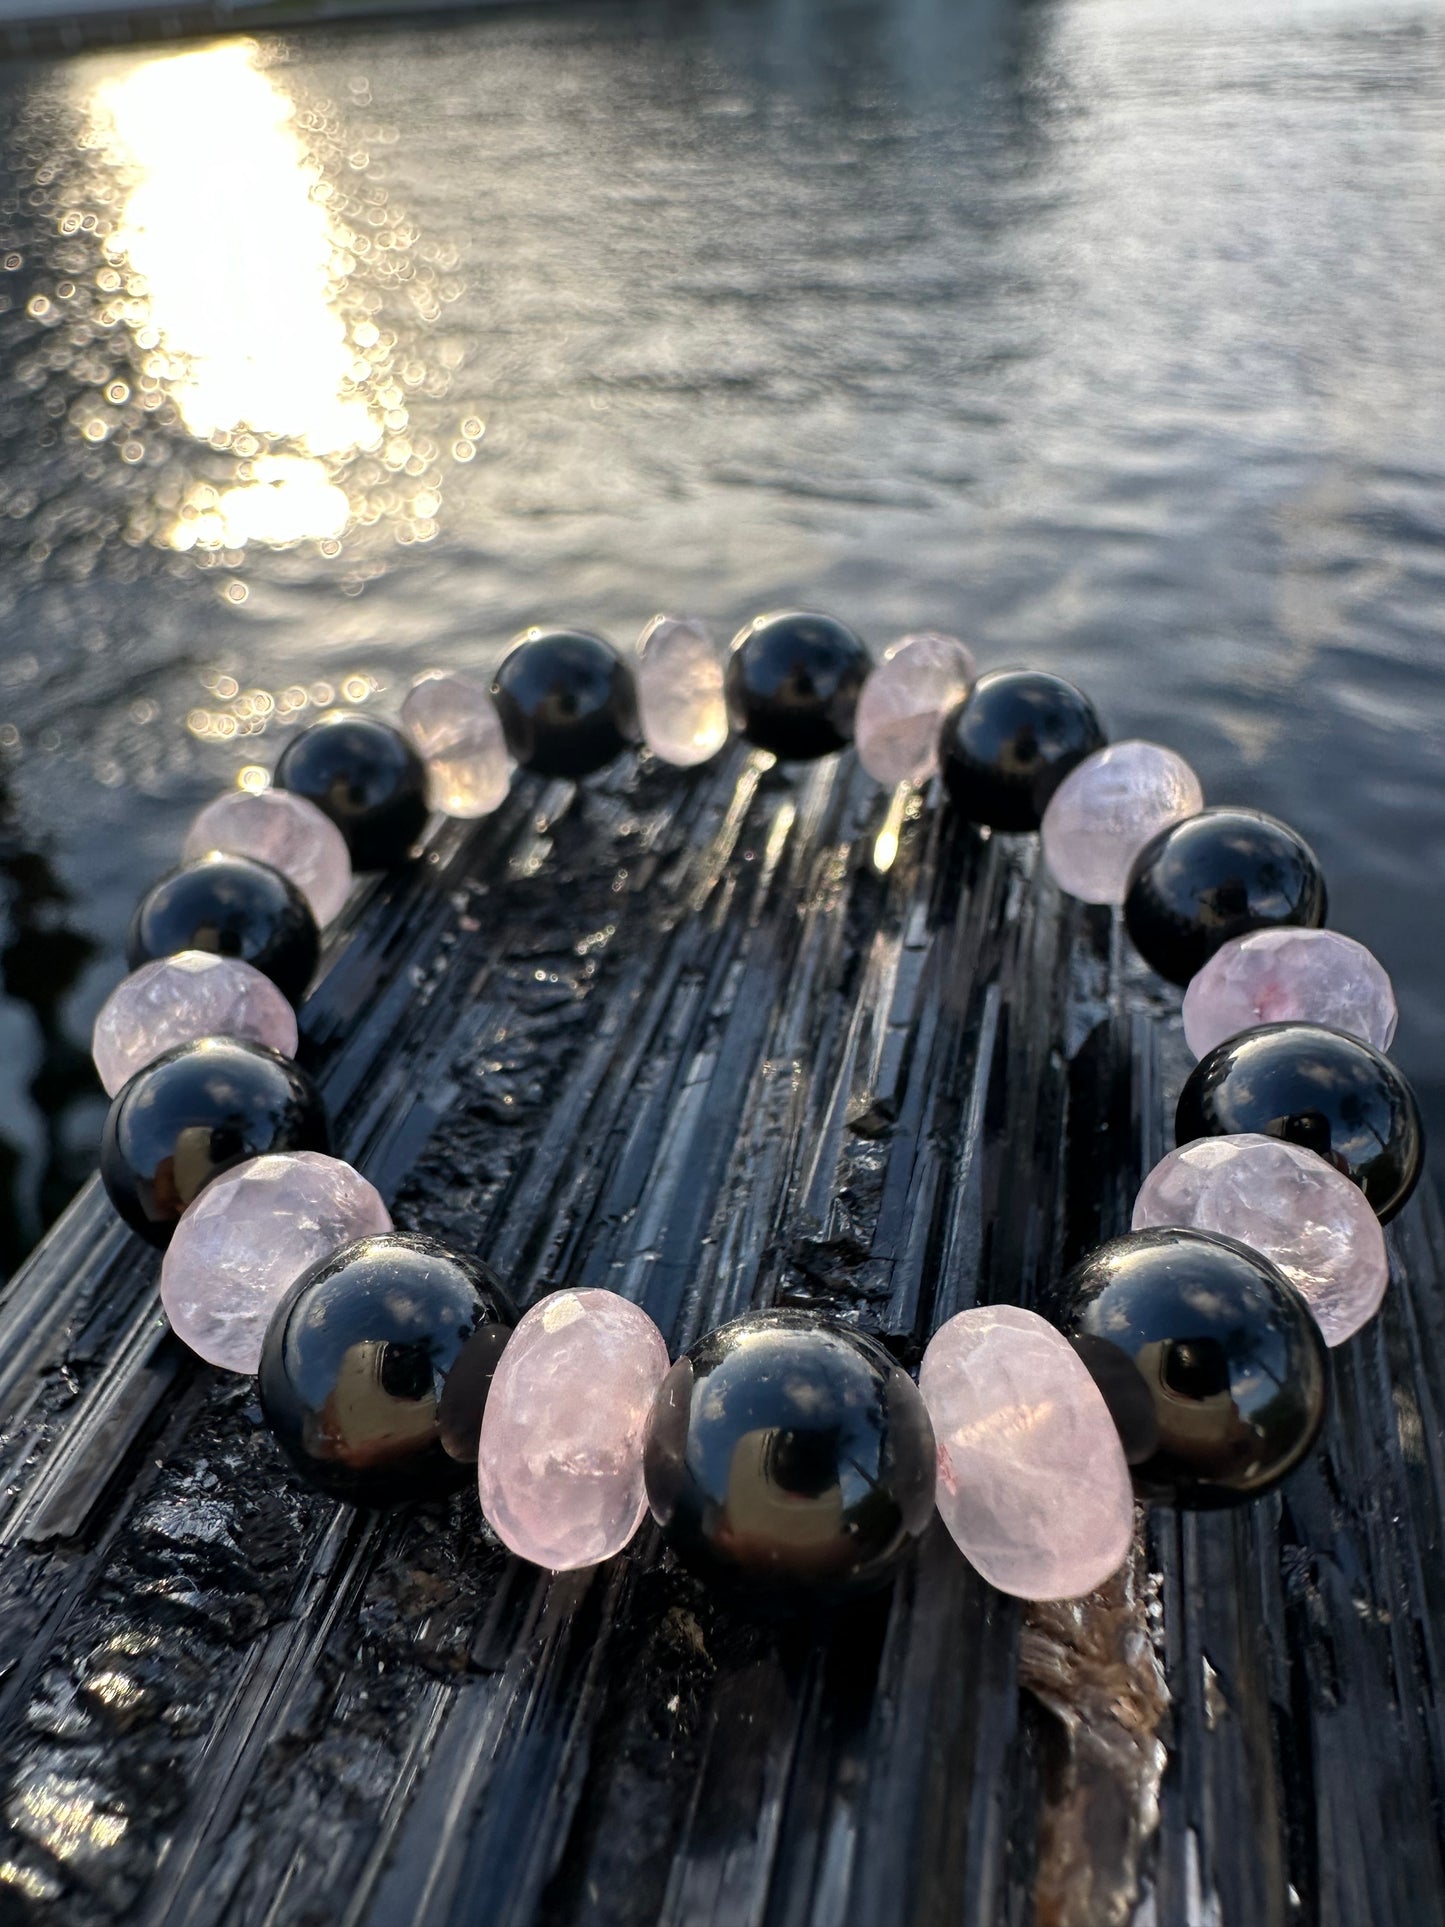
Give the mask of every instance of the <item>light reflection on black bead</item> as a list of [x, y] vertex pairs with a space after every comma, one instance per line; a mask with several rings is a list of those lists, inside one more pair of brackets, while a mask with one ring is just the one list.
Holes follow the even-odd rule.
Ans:
[[[1302, 1298], [1267, 1259], [1235, 1241], [1183, 1229], [1157, 1229], [1120, 1236], [1093, 1251], [1063, 1281], [1051, 1310], [1061, 1328], [1072, 1337], [1116, 1417], [1140, 1495], [1200, 1509], [1245, 1501], [1269, 1489], [1295, 1467], [1311, 1447], [1325, 1416], [1328, 1384], [1325, 1343]], [[1153, 1408], [1155, 1431], [1152, 1451], [1133, 1385], [1122, 1408], [1119, 1375], [1131, 1362]]]
[[1284, 1022], [1258, 1027], [1223, 1042], [1199, 1062], [1184, 1086], [1176, 1111], [1176, 1143], [1183, 1144], [1204, 1136], [1256, 1133], [1282, 1138], [1318, 1153], [1359, 1186], [1382, 1222], [1396, 1215], [1414, 1190], [1423, 1164], [1424, 1142], [1418, 1106], [1408, 1083], [1391, 1061], [1364, 1041], [1322, 1026]]
[[212, 1178], [253, 1156], [304, 1150], [328, 1153], [331, 1146], [325, 1108], [311, 1080], [292, 1062], [262, 1045], [213, 1037], [175, 1047], [136, 1073], [115, 1097], [108, 1113], [101, 1146], [101, 1175], [109, 1197], [122, 1218], [147, 1241], [161, 1248], [168, 1244], [180, 1215]]
[[1107, 1341], [1083, 1332], [1073, 1334], [1070, 1341], [1103, 1394], [1121, 1441], [1126, 1461], [1131, 1467], [1148, 1461], [1158, 1449], [1159, 1425], [1154, 1400], [1132, 1357]]
[[421, 836], [428, 818], [426, 769], [420, 757], [400, 731], [374, 717], [333, 710], [297, 734], [287, 744], [276, 764], [275, 785], [313, 803], [336, 824], [346, 841], [353, 866], [358, 871], [382, 870], [404, 864]]
[[884, 1582], [906, 1545], [931, 1517], [937, 1454], [928, 1415], [913, 1380], [874, 1342], [803, 1313], [774, 1310], [749, 1315], [707, 1335], [676, 1363], [664, 1381], [648, 1423], [644, 1469], [649, 1503], [670, 1548], [687, 1565], [742, 1603], [768, 1610], [847, 1600]]
[[278, 871], [249, 857], [215, 851], [171, 873], [152, 886], [135, 910], [127, 939], [128, 968], [185, 950], [200, 950], [248, 962], [271, 979], [292, 1002], [300, 1001], [314, 972], [319, 951], [318, 929], [308, 903], [293, 883]]
[[477, 1327], [460, 1351], [447, 1376], [438, 1405], [438, 1426], [441, 1445], [450, 1457], [468, 1465], [477, 1464], [481, 1426], [491, 1382], [517, 1317], [489, 1270], [478, 1266], [498, 1315]]
[[1282, 926], [1319, 927], [1326, 921], [1327, 897], [1323, 874], [1312, 849], [1292, 827], [1256, 810], [1232, 807], [1208, 809], [1163, 829], [1140, 853], [1131, 869], [1124, 909], [1127, 930], [1141, 957], [1161, 976], [1177, 984], [1185, 985], [1225, 942], [1257, 929]]
[[520, 766], [547, 777], [579, 778], [599, 770], [640, 740], [635, 683], [630, 667], [606, 639], [585, 631], [533, 630], [517, 641], [499, 666], [491, 688], [511, 754]]
[[1046, 805], [1065, 776], [1088, 756], [1106, 745], [1107, 738], [1092, 703], [1073, 684], [1045, 672], [1003, 669], [981, 675], [963, 702], [944, 720], [940, 740], [940, 766], [952, 806], [968, 820], [1004, 831], [1031, 831], [1039, 828]]
[[757, 617], [734, 638], [725, 667], [725, 691], [730, 721], [750, 742], [785, 761], [816, 759], [843, 749], [853, 740], [857, 702], [872, 663], [865, 645], [848, 627], [830, 616], [809, 612], [780, 612]]
[[470, 1383], [464, 1415], [453, 1408], [451, 1438], [464, 1446], [457, 1456], [446, 1450], [442, 1412], [450, 1372], [480, 1333], [509, 1323], [486, 1272], [428, 1239], [390, 1233], [354, 1241], [314, 1266], [292, 1285], [267, 1326], [257, 1386], [264, 1415], [280, 1443], [310, 1485], [356, 1504], [379, 1506], [443, 1496], [469, 1481], [464, 1439], [473, 1408], [478, 1431], [489, 1376]]

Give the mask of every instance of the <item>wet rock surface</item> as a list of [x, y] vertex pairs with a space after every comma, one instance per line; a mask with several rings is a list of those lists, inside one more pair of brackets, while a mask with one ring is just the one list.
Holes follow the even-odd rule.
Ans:
[[[1439, 1567], [1419, 1555], [1439, 1535], [1442, 1318], [1435, 1203], [1423, 1191], [1387, 1230], [1398, 1277], [1378, 1320], [1334, 1358], [1335, 1408], [1320, 1451], [1278, 1495], [1231, 1517], [1151, 1516], [1133, 1572], [1080, 1606], [1022, 1609], [984, 1587], [935, 1523], [885, 1593], [848, 1615], [797, 1627], [747, 1624], [666, 1558], [651, 1527], [607, 1567], [550, 1580], [508, 1557], [480, 1524], [472, 1494], [384, 1516], [352, 1512], [300, 1487], [261, 1424], [251, 1385], [203, 1369], [168, 1336], [155, 1299], [156, 1264], [89, 1188], [14, 1282], [0, 1312], [0, 1711], [1, 1917], [78, 1927], [146, 1920], [403, 1923], [807, 1921], [826, 1900], [839, 1920], [1126, 1922], [1138, 1906], [1250, 1925], [1345, 1912], [1354, 1924], [1429, 1920], [1445, 1887], [1429, 1795], [1443, 1764], [1426, 1711], [1439, 1666]], [[614, 1288], [643, 1303], [677, 1351], [755, 1303], [821, 1307], [915, 1367], [930, 1330], [977, 1300], [1037, 1303], [1055, 1270], [1125, 1224], [1139, 1179], [1167, 1146], [1173, 1101], [1189, 1067], [1173, 993], [1118, 957], [1107, 914], [1068, 903], [1039, 876], [1032, 843], [988, 841], [918, 806], [886, 871], [872, 859], [887, 800], [848, 756], [784, 777], [737, 749], [693, 775], [621, 766], [583, 789], [524, 777], [495, 818], [441, 830], [422, 864], [373, 886], [341, 919], [302, 1017], [301, 1062], [319, 1078], [338, 1137], [408, 1229], [488, 1257], [524, 1306], [560, 1284]], [[1392, 1854], [1350, 1853], [1389, 1830]]]

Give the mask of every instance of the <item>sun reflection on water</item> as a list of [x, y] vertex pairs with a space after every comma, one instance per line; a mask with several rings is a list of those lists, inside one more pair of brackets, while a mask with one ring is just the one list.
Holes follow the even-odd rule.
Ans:
[[[298, 109], [252, 42], [232, 43], [88, 70], [85, 146], [123, 191], [123, 208], [98, 230], [103, 260], [96, 282], [113, 323], [122, 321], [133, 339], [139, 402], [163, 400], [176, 427], [226, 461], [158, 491], [150, 539], [172, 549], [238, 558], [249, 544], [277, 547], [313, 540], [334, 551], [346, 531], [390, 521], [402, 541], [430, 540], [441, 508], [440, 449], [412, 423], [412, 401], [445, 393], [450, 370], [419, 355], [406, 323], [427, 325], [457, 293], [445, 249], [419, 247], [419, 232], [372, 184], [360, 199], [326, 151], [341, 135], [327, 108]], [[148, 454], [140, 435], [115, 436], [123, 461], [139, 465]], [[80, 431], [99, 443], [112, 434], [103, 406]], [[390, 312], [399, 289], [404, 291], [404, 317]]]

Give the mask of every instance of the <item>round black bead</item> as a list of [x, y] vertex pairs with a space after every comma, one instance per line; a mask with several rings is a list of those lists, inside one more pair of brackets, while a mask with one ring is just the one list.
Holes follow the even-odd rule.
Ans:
[[683, 1562], [741, 1601], [766, 1610], [811, 1603], [839, 1603], [884, 1582], [908, 1542], [930, 1519], [937, 1455], [928, 1415], [914, 1381], [873, 1341], [801, 1313], [765, 1310], [712, 1331], [678, 1361], [664, 1380], [648, 1422], [644, 1462], [648, 1501], [670, 1547]]
[[1224, 1041], [1200, 1061], [1184, 1086], [1176, 1111], [1176, 1141], [1181, 1145], [1205, 1136], [1256, 1133], [1282, 1138], [1316, 1152], [1361, 1187], [1382, 1222], [1394, 1216], [1411, 1195], [1422, 1169], [1424, 1146], [1420, 1114], [1411, 1087], [1389, 1059], [1363, 1041], [1336, 1030], [1296, 1021], [1261, 1026]]
[[1068, 681], [1044, 672], [1004, 669], [982, 674], [962, 703], [945, 719], [940, 740], [940, 765], [951, 803], [967, 820], [1005, 831], [1036, 831], [1052, 794], [1072, 769], [1108, 742], [1099, 718], [1088, 698]]
[[817, 759], [847, 747], [853, 741], [856, 704], [872, 664], [866, 646], [850, 629], [830, 616], [807, 612], [784, 612], [758, 616], [735, 636], [725, 669], [725, 692], [730, 721], [750, 742], [786, 761]]
[[[269, 1321], [257, 1377], [262, 1411], [278, 1441], [310, 1485], [356, 1504], [380, 1506], [447, 1495], [475, 1477], [462, 1454], [447, 1451], [442, 1414], [449, 1375], [474, 1341], [508, 1324], [485, 1268], [456, 1256], [428, 1239], [390, 1233], [357, 1240], [317, 1263], [294, 1283]], [[478, 1431], [486, 1385], [472, 1386]], [[490, 1349], [500, 1355], [500, 1336]]]
[[1142, 849], [1130, 872], [1124, 916], [1130, 937], [1145, 962], [1168, 981], [1185, 985], [1225, 942], [1256, 929], [1283, 925], [1317, 927], [1325, 921], [1327, 901], [1324, 879], [1314, 852], [1295, 830], [1262, 812], [1236, 807], [1206, 809], [1163, 830]]
[[320, 950], [316, 923], [308, 903], [290, 880], [269, 866], [248, 857], [216, 852], [174, 871], [153, 885], [136, 908], [128, 934], [127, 959], [132, 970], [151, 960], [187, 950], [200, 950], [243, 960], [270, 977], [293, 1003], [299, 1000], [310, 982]]
[[516, 642], [499, 667], [491, 687], [510, 752], [520, 766], [547, 777], [580, 778], [604, 767], [640, 739], [635, 681], [629, 666], [607, 640], [586, 631], [532, 631]]
[[228, 1038], [208, 1038], [173, 1048], [136, 1073], [114, 1098], [108, 1114], [101, 1146], [101, 1176], [111, 1201], [126, 1223], [158, 1248], [168, 1244], [179, 1216], [214, 1176], [257, 1155], [304, 1150], [329, 1153], [330, 1137], [325, 1108], [310, 1078], [291, 1061], [263, 1046]]
[[426, 768], [415, 750], [399, 731], [375, 718], [338, 711], [329, 713], [293, 737], [282, 752], [274, 772], [276, 785], [313, 803], [332, 820], [344, 835], [354, 868], [361, 872], [391, 868], [406, 862], [425, 828], [428, 812]]
[[[1267, 1259], [1234, 1240], [1183, 1229], [1155, 1229], [1119, 1237], [1091, 1252], [1062, 1282], [1054, 1311], [1117, 1417], [1140, 1495], [1200, 1509], [1246, 1501], [1275, 1485], [1304, 1458], [1324, 1421], [1328, 1384], [1325, 1342], [1303, 1299]], [[1131, 1364], [1149, 1400], [1154, 1426], [1143, 1424], [1138, 1388], [1121, 1375]]]
[[1154, 1398], [1130, 1355], [1106, 1340], [1097, 1339], [1085, 1332], [1073, 1334], [1070, 1341], [1101, 1391], [1120, 1438], [1126, 1461], [1131, 1467], [1148, 1461], [1158, 1449], [1159, 1428]]

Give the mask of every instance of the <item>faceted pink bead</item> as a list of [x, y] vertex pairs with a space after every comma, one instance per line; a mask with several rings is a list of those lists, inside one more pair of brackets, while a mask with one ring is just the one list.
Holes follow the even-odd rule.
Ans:
[[1102, 1396], [1071, 1344], [1046, 1320], [1020, 1307], [1002, 1305], [965, 1311], [948, 1320], [931, 1339], [922, 1362], [918, 1385], [934, 1427], [939, 1452], [938, 1511], [961, 1550], [987, 1581], [1002, 1591], [1035, 1600], [1074, 1598], [1095, 1589], [1124, 1562], [1132, 1540], [1134, 1514], [1131, 1482], [1119, 1435]]
[[348, 849], [340, 830], [323, 812], [305, 798], [280, 789], [268, 789], [258, 793], [237, 790], [225, 793], [199, 811], [183, 841], [183, 860], [191, 861], [214, 849], [252, 857], [285, 874], [308, 900], [319, 926], [323, 927], [339, 913], [351, 889], [352, 873]]
[[636, 676], [639, 718], [647, 748], [662, 761], [683, 768], [705, 763], [723, 747], [729, 732], [725, 700], [722, 658], [705, 625], [699, 620], [657, 615], [641, 633]]
[[362, 1176], [340, 1160], [312, 1151], [258, 1156], [213, 1179], [181, 1217], [162, 1263], [161, 1300], [171, 1325], [186, 1344], [209, 1362], [243, 1374], [257, 1371], [268, 1319], [291, 1284], [314, 1263], [355, 1239], [389, 1231], [392, 1220], [380, 1196]]
[[209, 1036], [230, 1037], [268, 1046], [288, 1057], [294, 1056], [299, 1042], [295, 1012], [269, 978], [245, 962], [205, 952], [187, 951], [146, 963], [120, 983], [101, 1008], [93, 1032], [93, 1058], [107, 1095], [114, 1096], [132, 1076], [171, 1048]]
[[977, 675], [973, 653], [958, 639], [933, 631], [907, 635], [893, 644], [867, 677], [858, 702], [855, 719], [855, 743], [862, 766], [876, 780], [893, 788], [903, 783], [922, 786], [938, 768], [938, 741], [944, 717], [964, 699]]
[[479, 1449], [479, 1489], [483, 1513], [503, 1542], [517, 1555], [545, 1568], [563, 1570], [594, 1565], [621, 1550], [633, 1536], [647, 1508], [643, 1478], [643, 1430], [656, 1393], [670, 1366], [666, 1344], [654, 1322], [634, 1304], [604, 1289], [553, 1292], [533, 1306], [515, 1328], [495, 1372], [483, 1416]]
[[1373, 954], [1357, 941], [1328, 929], [1275, 928], [1253, 932], [1224, 944], [1192, 979], [1183, 999], [1184, 1035], [1198, 1058], [1240, 1032], [1271, 1022], [1305, 1021], [1347, 1032], [1383, 1051], [1388, 1048], [1396, 1029], [1397, 1009], [1390, 978]]
[[401, 728], [426, 765], [430, 806], [441, 813], [459, 819], [475, 819], [492, 813], [505, 801], [510, 789], [512, 767], [500, 715], [486, 683], [448, 671], [432, 671], [416, 679], [403, 703], [400, 716]]
[[1043, 858], [1061, 889], [1089, 904], [1123, 904], [1133, 861], [1148, 842], [1167, 825], [1198, 813], [1204, 805], [1201, 784], [1190, 766], [1170, 749], [1147, 741], [1129, 740], [1098, 750], [1068, 774], [1047, 805], [1041, 827]]
[[1313, 1152], [1277, 1138], [1254, 1134], [1201, 1138], [1171, 1152], [1150, 1171], [1134, 1203], [1133, 1229], [1167, 1226], [1191, 1228], [1228, 1236], [1271, 1259], [1305, 1298], [1328, 1345], [1337, 1345], [1361, 1328], [1376, 1312], [1389, 1282], [1388, 1260], [1381, 1226], [1361, 1189]]

